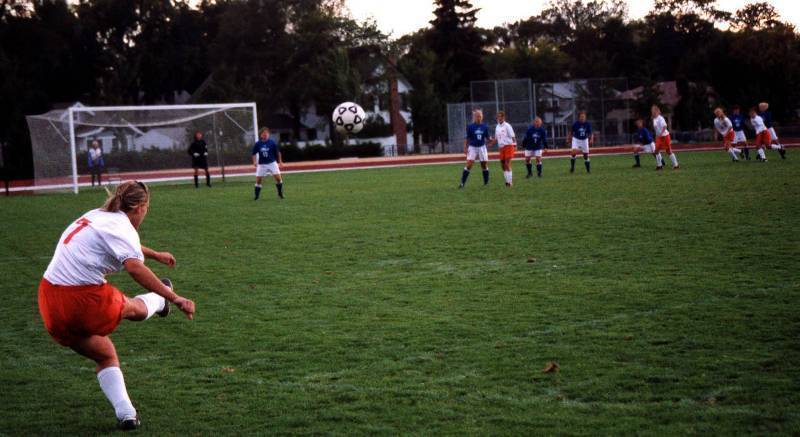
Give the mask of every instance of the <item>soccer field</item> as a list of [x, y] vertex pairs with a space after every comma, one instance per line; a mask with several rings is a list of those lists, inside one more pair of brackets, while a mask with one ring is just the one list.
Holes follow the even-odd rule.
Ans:
[[[592, 175], [586, 175], [579, 160], [575, 174], [568, 174], [568, 159], [544, 161], [544, 178], [525, 180], [522, 161], [515, 161], [515, 188], [505, 189], [498, 163], [492, 163], [492, 185], [483, 188], [477, 165], [465, 189], [457, 190], [461, 164], [286, 175], [286, 200], [277, 199], [271, 182], [265, 183], [261, 201], [253, 202], [251, 178], [197, 190], [189, 186], [154, 186], [150, 212], [140, 231], [144, 245], [172, 252], [179, 261], [176, 270], [150, 263], [158, 274], [172, 278], [178, 291], [198, 304], [193, 323], [178, 313], [140, 323], [124, 321], [113, 335], [131, 397], [142, 418], [141, 433], [186, 435], [299, 433], [538, 434], [800, 433], [800, 370], [800, 162], [791, 151], [786, 162], [769, 153], [770, 163], [732, 163], [721, 152], [680, 154], [682, 170], [654, 172], [650, 156], [642, 159], [647, 168], [631, 169], [631, 156], [592, 158]], [[0, 289], [4, 303], [0, 318], [0, 434], [91, 434], [113, 432], [114, 412], [98, 387], [92, 362], [52, 342], [41, 324], [35, 290], [62, 230], [82, 213], [103, 203], [105, 192], [87, 189], [78, 196], [62, 194], [0, 198]], [[141, 292], [124, 272], [110, 279], [130, 296]], [[543, 373], [544, 366], [557, 361], [561, 372]]]

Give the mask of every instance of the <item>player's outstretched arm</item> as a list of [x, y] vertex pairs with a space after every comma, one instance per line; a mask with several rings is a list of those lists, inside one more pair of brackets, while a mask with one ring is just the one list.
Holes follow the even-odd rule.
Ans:
[[142, 251], [146, 259], [152, 259], [168, 266], [171, 268], [174, 268], [176, 264], [176, 260], [172, 254], [168, 252], [159, 252], [149, 248], [142, 246]]
[[131, 257], [124, 262], [125, 269], [134, 280], [140, 285], [146, 289], [163, 297], [168, 301], [176, 305], [180, 310], [186, 314], [187, 318], [192, 319], [195, 311], [195, 305], [193, 301], [182, 297], [177, 294], [171, 289], [162, 283], [160, 279], [141, 261]]

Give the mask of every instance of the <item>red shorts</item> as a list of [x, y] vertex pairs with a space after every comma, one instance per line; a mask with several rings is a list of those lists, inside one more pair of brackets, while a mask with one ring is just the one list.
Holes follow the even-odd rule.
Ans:
[[769, 131], [770, 130], [765, 130], [755, 136], [755, 145], [759, 145], [768, 146], [771, 144], [771, 135]]
[[731, 128], [724, 136], [723, 138], [723, 142], [727, 144], [731, 144], [734, 140], [735, 136], [734, 137], [734, 132]]
[[507, 145], [499, 148], [499, 159], [502, 160], [508, 160], [513, 159], [515, 152], [515, 145], [511, 144], [513, 145]]
[[70, 346], [82, 339], [94, 335], [105, 336], [113, 332], [121, 321], [125, 300], [124, 294], [110, 284], [79, 286], [63, 286], [55, 285], [43, 278], [39, 286], [38, 295], [39, 309], [46, 328], [55, 341], [64, 346]]
[[656, 152], [665, 151], [668, 153], [671, 153], [671, 138], [669, 134], [664, 136], [660, 136], [655, 139], [656, 148]]

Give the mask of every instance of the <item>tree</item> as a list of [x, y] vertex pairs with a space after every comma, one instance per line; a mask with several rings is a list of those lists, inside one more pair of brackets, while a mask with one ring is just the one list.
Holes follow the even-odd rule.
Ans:
[[772, 5], [766, 2], [755, 3], [747, 4], [744, 8], [737, 10], [732, 20], [733, 27], [739, 30], [752, 31], [773, 28], [781, 24], [780, 16]]

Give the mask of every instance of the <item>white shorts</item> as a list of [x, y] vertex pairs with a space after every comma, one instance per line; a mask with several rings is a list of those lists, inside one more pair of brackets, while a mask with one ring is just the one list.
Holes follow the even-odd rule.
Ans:
[[524, 150], [524, 154], [525, 158], [536, 157], [542, 157], [543, 151], [543, 149], [533, 150], [526, 150], [528, 149]]
[[469, 146], [467, 154], [467, 161], [473, 161], [477, 160], [481, 162], [488, 162], [488, 152], [486, 146], [477, 147]]
[[778, 137], [774, 128], [769, 128], [769, 133], [770, 131], [771, 138], [773, 141], [777, 141], [778, 139]]
[[580, 149], [582, 153], [588, 154], [589, 152], [589, 140], [587, 139], [583, 139], [583, 140], [572, 137], [571, 149]]
[[256, 177], [263, 177], [269, 175], [275, 176], [279, 176], [281, 174], [277, 161], [269, 164], [258, 164], [256, 171]]
[[733, 144], [744, 143], [747, 141], [745, 133], [742, 129], [742, 131], [734, 131], [734, 137]]
[[651, 143], [638, 146], [641, 151], [645, 153], [655, 153], [655, 143], [651, 142]]

